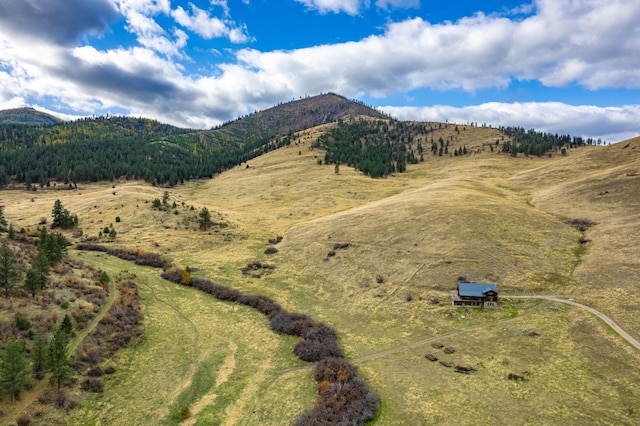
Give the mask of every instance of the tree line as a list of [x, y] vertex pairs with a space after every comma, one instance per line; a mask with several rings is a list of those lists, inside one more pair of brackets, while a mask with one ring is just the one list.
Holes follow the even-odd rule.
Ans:
[[[408, 164], [414, 164], [423, 159], [423, 150], [422, 145], [417, 135], [425, 134], [429, 131], [425, 123], [412, 123], [393, 120], [381, 120], [359, 119], [351, 121], [339, 121], [337, 126], [318, 138], [315, 147], [325, 149], [324, 164], [345, 164], [358, 170], [365, 174], [374, 178], [383, 177], [396, 172], [401, 173], [406, 171]], [[417, 152], [412, 148], [415, 144], [417, 148]]]
[[586, 138], [565, 134], [563, 135], [537, 131], [533, 129], [526, 131], [521, 127], [500, 127], [499, 130], [509, 137], [511, 141], [505, 141], [502, 146], [502, 151], [514, 155], [521, 153], [527, 155], [543, 156], [549, 152], [589, 145], [600, 145], [604, 142], [600, 139]]
[[46, 126], [42, 125], [8, 124], [0, 125], [0, 188], [13, 180], [25, 184], [28, 189], [47, 187], [56, 182], [74, 187], [80, 182], [94, 182], [121, 178], [130, 179], [141, 179], [154, 184], [172, 186], [190, 179], [207, 178], [247, 161], [263, 153], [263, 147], [276, 135], [262, 132], [246, 133], [237, 132], [233, 133], [216, 132], [215, 137], [188, 129], [182, 129], [147, 119], [127, 117], [94, 117], [67, 123]]

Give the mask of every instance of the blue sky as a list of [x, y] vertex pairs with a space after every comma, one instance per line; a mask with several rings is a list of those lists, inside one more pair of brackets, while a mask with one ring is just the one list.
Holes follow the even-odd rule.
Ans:
[[553, 132], [602, 138], [612, 142], [640, 135], [640, 2], [636, 0], [498, 0], [437, 2], [428, 0], [31, 0], [0, 0], [0, 109], [30, 106], [70, 119], [78, 116], [112, 114], [143, 116], [185, 127], [207, 128], [248, 113], [308, 95], [334, 92], [382, 109], [400, 119], [513, 125]]

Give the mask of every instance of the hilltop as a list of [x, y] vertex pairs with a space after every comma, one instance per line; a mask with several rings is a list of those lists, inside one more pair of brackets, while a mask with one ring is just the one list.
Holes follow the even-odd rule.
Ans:
[[279, 104], [273, 107], [243, 117], [212, 130], [200, 132], [199, 134], [218, 142], [241, 135], [262, 138], [266, 137], [270, 139], [278, 135], [287, 135], [324, 124], [361, 116], [377, 119], [389, 119], [388, 116], [372, 108], [333, 93], [328, 93]]
[[32, 108], [18, 108], [16, 109], [0, 110], [0, 124], [17, 124], [40, 125], [50, 125], [62, 123], [65, 121], [53, 115], [36, 110]]

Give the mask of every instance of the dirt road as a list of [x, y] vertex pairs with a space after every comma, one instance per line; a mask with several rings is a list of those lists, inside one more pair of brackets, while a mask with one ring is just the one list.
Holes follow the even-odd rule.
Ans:
[[554, 295], [539, 295], [535, 296], [500, 296], [506, 298], [531, 299], [539, 299], [572, 305], [578, 307], [587, 311], [598, 317], [614, 330], [617, 333], [634, 347], [640, 350], [640, 342], [633, 337], [614, 322], [611, 318], [599, 311], [586, 305]]

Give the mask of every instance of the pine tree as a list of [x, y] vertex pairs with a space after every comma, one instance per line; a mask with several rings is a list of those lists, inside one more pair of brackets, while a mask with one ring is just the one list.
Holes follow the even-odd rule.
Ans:
[[70, 361], [62, 329], [57, 327], [48, 349], [47, 366], [51, 374], [51, 382], [56, 385], [59, 399], [60, 402], [62, 387], [71, 376], [72, 372], [70, 365]]
[[39, 248], [37, 255], [32, 265], [32, 268], [38, 277], [38, 282], [37, 280], [38, 288], [36, 289], [42, 289], [46, 288], [49, 279], [50, 269], [50, 262], [44, 249]]
[[63, 218], [64, 210], [61, 202], [58, 198], [54, 203], [54, 206], [52, 210], [52, 215], [53, 219], [52, 228], [61, 227], [62, 227]]
[[35, 337], [34, 342], [31, 353], [32, 361], [32, 371], [35, 378], [39, 380], [43, 378], [46, 370], [47, 358], [47, 345], [41, 333], [37, 333]]
[[39, 275], [33, 266], [27, 271], [25, 279], [25, 286], [34, 298], [37, 292], [41, 287]]
[[64, 333], [66, 335], [72, 334], [71, 333], [73, 329], [73, 325], [70, 318], [68, 314], [65, 314], [65, 315], [61, 324], [60, 323], [60, 328]]
[[4, 218], [4, 213], [2, 208], [0, 208], [0, 232], [4, 232], [8, 230], [7, 225], [8, 225], [5, 216]]
[[40, 236], [37, 242], [38, 251], [43, 249], [50, 264], [54, 264], [59, 263], [62, 259], [68, 243], [66, 239], [62, 234], [56, 233], [48, 233], [46, 228], [43, 226], [40, 230]]
[[54, 202], [54, 206], [52, 210], [52, 218], [53, 216], [52, 228], [61, 227], [59, 228], [67, 229], [75, 227], [78, 223], [78, 219], [76, 215], [71, 215], [68, 210], [63, 207], [61, 202], [59, 199]]
[[25, 354], [25, 348], [23, 343], [15, 340], [7, 344], [4, 355], [0, 363], [0, 385], [2, 390], [10, 395], [13, 403], [21, 390], [25, 388], [28, 383], [26, 375], [28, 365]]
[[199, 225], [201, 230], [206, 230], [210, 228], [212, 226], [211, 217], [209, 210], [205, 207], [203, 207], [199, 214]]
[[8, 245], [7, 241], [5, 239], [0, 247], [0, 289], [4, 289], [5, 297], [8, 297], [20, 279], [20, 272], [17, 266], [12, 252]]

